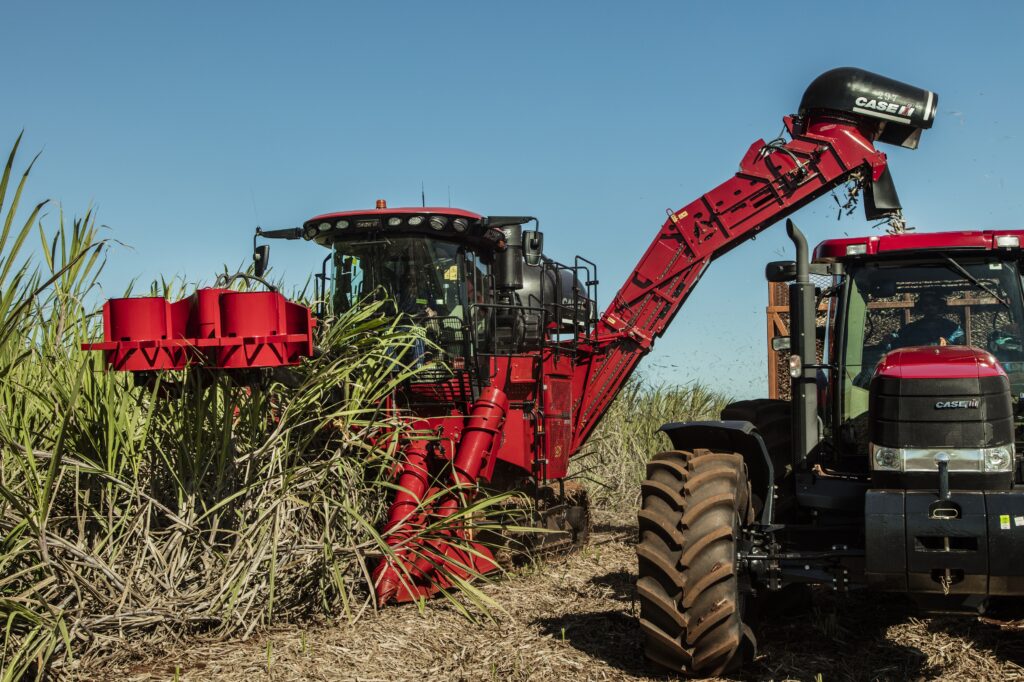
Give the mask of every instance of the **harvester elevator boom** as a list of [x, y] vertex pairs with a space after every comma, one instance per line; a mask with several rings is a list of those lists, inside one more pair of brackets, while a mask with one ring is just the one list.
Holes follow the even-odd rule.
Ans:
[[[921, 128], [929, 128], [934, 117], [935, 94], [900, 84], [904, 91], [916, 91], [920, 118], [905, 118], [896, 124], [859, 105], [867, 96], [853, 97], [847, 106], [834, 91], [823, 92], [812, 84], [804, 98], [799, 116], [785, 116], [784, 123], [791, 140], [755, 141], [741, 160], [738, 172], [731, 178], [677, 211], [670, 211], [660, 231], [599, 320], [591, 339], [591, 356], [577, 366], [574, 381], [577, 392], [572, 452], [582, 447], [633, 370], [671, 322], [712, 260], [716, 259], [798, 209], [849, 181], [865, 191], [865, 209], [868, 219], [901, 218], [885, 154], [874, 147], [875, 140], [896, 142], [914, 148]], [[815, 83], [836, 77], [861, 78], [848, 88], [853, 94], [868, 87], [856, 88], [869, 78], [887, 80], [855, 69], [838, 69], [821, 76]], [[892, 138], [894, 132], [903, 132], [909, 137]], [[900, 125], [914, 130], [895, 131]]]

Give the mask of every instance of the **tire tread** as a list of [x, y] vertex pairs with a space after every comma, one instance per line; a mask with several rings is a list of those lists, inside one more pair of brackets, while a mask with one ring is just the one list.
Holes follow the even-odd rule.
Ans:
[[648, 465], [639, 515], [640, 541], [637, 547], [639, 570], [637, 589], [640, 605], [640, 624], [645, 638], [645, 654], [652, 662], [675, 671], [691, 674], [716, 675], [735, 669], [752, 657], [756, 644], [751, 629], [742, 621], [742, 604], [735, 567], [736, 528], [752, 516], [750, 489], [742, 455], [698, 450], [693, 452], [671, 451], [658, 454]]

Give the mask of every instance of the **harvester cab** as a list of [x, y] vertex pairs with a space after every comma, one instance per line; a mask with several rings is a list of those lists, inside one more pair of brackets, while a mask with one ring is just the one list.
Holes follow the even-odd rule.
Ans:
[[[387, 311], [422, 329], [431, 343], [417, 353], [442, 361], [436, 365], [440, 374], [453, 369], [469, 373], [475, 396], [489, 382], [476, 375], [490, 371], [490, 356], [538, 352], [547, 345], [563, 347], [588, 334], [596, 320], [596, 266], [579, 257], [572, 267], [558, 263], [543, 255], [543, 233], [524, 227], [538, 220], [530, 216], [484, 216], [460, 209], [435, 207], [389, 208], [385, 200], [378, 200], [374, 209], [318, 215], [294, 230], [257, 231], [257, 238], [304, 239], [330, 249], [317, 278], [317, 318], [344, 312], [361, 301], [380, 297], [388, 302]], [[254, 248], [254, 263], [266, 264], [268, 255], [265, 245]], [[418, 378], [438, 382], [438, 374], [420, 374]]]

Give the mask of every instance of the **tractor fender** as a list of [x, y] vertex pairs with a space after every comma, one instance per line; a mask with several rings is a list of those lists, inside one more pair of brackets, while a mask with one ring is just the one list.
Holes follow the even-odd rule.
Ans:
[[734, 452], [742, 455], [747, 465], [752, 489], [758, 493], [764, 503], [761, 515], [761, 523], [766, 526], [771, 524], [774, 502], [774, 467], [763, 439], [751, 421], [718, 421], [675, 422], [666, 424], [659, 429], [669, 437], [675, 449], [692, 451], [700, 447], [720, 452]]

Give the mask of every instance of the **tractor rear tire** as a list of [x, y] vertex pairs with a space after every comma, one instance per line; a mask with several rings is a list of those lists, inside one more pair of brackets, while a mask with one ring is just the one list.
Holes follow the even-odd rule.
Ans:
[[752, 522], [754, 515], [745, 463], [739, 454], [697, 450], [692, 453], [681, 451], [659, 453], [647, 466], [647, 479], [642, 486], [642, 505], [638, 516], [640, 539], [637, 549], [639, 567], [637, 589], [640, 602], [640, 623], [644, 636], [644, 654], [653, 662], [671, 670], [688, 674], [717, 675], [736, 669], [753, 659], [756, 649], [756, 638], [743, 619], [744, 596], [740, 591], [736, 565], [737, 541], [741, 527]]
[[751, 422], [759, 433], [773, 462], [777, 486], [787, 477], [787, 468], [792, 469], [792, 405], [790, 401], [771, 399], [752, 399], [732, 403], [726, 406], [721, 413], [722, 420], [737, 420]]
[[[731, 403], [721, 411], [722, 420], [736, 420], [752, 422], [763, 441], [773, 465], [776, 497], [773, 520], [783, 522], [795, 521], [800, 515], [799, 506], [796, 502], [793, 474], [792, 430], [792, 405], [789, 401], [772, 399], [753, 399]], [[759, 511], [768, 481], [755, 478], [752, 483], [756, 492], [755, 507]]]

